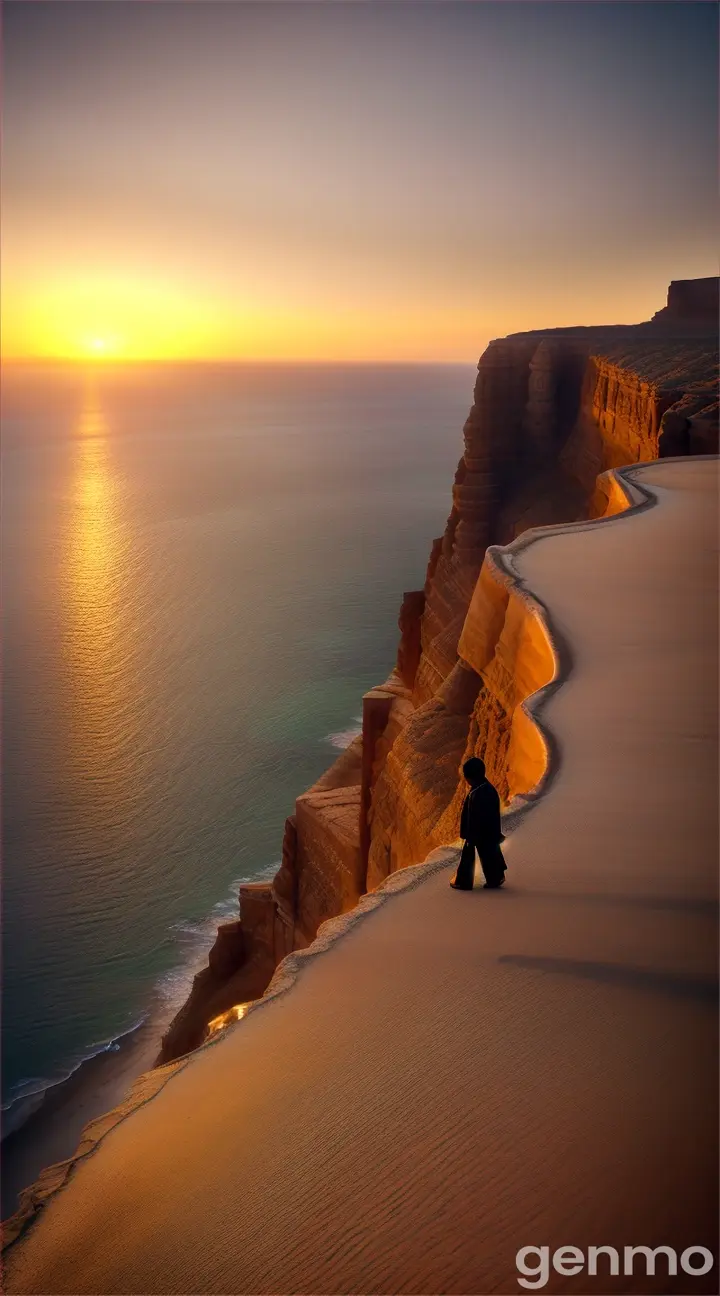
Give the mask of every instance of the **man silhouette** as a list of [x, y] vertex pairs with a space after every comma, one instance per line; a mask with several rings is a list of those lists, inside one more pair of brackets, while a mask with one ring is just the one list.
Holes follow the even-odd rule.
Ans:
[[471, 789], [464, 801], [461, 815], [460, 834], [465, 842], [455, 878], [450, 884], [455, 889], [473, 889], [475, 850], [479, 855], [484, 875], [486, 889], [496, 889], [504, 884], [506, 867], [500, 846], [504, 838], [501, 830], [500, 801], [496, 788], [486, 779], [484, 762], [480, 758], [472, 757], [463, 765], [463, 774]]

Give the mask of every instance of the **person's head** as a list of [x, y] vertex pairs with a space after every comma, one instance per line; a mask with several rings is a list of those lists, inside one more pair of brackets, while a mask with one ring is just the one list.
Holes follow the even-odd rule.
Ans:
[[469, 784], [474, 785], [483, 781], [485, 777], [485, 765], [481, 758], [473, 757], [464, 763], [463, 768], [463, 774], [466, 780]]

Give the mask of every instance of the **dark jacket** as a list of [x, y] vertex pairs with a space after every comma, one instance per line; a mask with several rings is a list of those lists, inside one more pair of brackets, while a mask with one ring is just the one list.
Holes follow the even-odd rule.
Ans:
[[499, 795], [491, 783], [486, 780], [472, 788], [466, 797], [462, 809], [460, 828], [460, 835], [464, 840], [472, 842], [479, 850], [483, 847], [496, 846], [503, 840], [501, 824]]

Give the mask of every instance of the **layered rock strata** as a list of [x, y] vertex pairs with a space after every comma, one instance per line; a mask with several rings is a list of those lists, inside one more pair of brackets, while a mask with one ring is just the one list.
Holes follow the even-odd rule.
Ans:
[[211, 1018], [262, 993], [277, 965], [290, 951], [308, 947], [323, 920], [352, 910], [359, 898], [391, 874], [457, 838], [462, 792], [461, 764], [469, 755], [482, 755], [507, 808], [534, 788], [544, 763], [537, 732], [525, 723], [519, 701], [544, 683], [550, 666], [544, 641], [517, 605], [517, 596], [496, 581], [487, 547], [506, 544], [530, 528], [600, 516], [623, 506], [602, 475], [608, 468], [665, 457], [718, 451], [716, 279], [671, 283], [667, 306], [645, 325], [555, 329], [515, 335], [491, 342], [480, 361], [445, 533], [432, 543], [424, 590], [405, 593], [401, 607], [399, 656], [389, 679], [363, 697], [363, 732], [315, 786], [299, 797], [285, 830], [282, 865], [273, 882], [240, 888], [240, 921], [221, 927], [207, 967], [195, 980], [191, 997], [166, 1034], [159, 1062], [178, 1057], [201, 1043]]

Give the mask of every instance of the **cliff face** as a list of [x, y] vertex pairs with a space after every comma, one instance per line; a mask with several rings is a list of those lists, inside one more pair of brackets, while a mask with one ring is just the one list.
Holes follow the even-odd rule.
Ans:
[[720, 310], [720, 281], [716, 276], [701, 279], [674, 281], [669, 284], [666, 307], [654, 315], [652, 322], [668, 322], [685, 326], [689, 325], [708, 326], [712, 332], [717, 329], [718, 317]]
[[716, 315], [710, 323], [717, 280], [672, 283], [666, 308], [644, 325], [548, 330], [493, 341], [481, 358], [445, 533], [432, 544], [424, 589], [404, 594], [399, 619], [401, 635], [396, 666], [389, 679], [363, 697], [363, 732], [315, 786], [299, 797], [285, 830], [282, 865], [273, 882], [240, 888], [240, 921], [221, 927], [207, 967], [197, 978], [190, 998], [165, 1037], [159, 1061], [167, 1061], [199, 1045], [211, 1018], [262, 993], [283, 956], [312, 942], [322, 921], [353, 908], [360, 896], [398, 869], [426, 858], [430, 850], [457, 839], [463, 792], [461, 765], [471, 755], [481, 755], [507, 807], [535, 788], [545, 767], [543, 740], [518, 703], [553, 678], [553, 661], [540, 628], [510, 583], [504, 582], [490, 545], [504, 545], [531, 527], [596, 517], [625, 506], [598, 477], [608, 468], [670, 455], [718, 452]]

